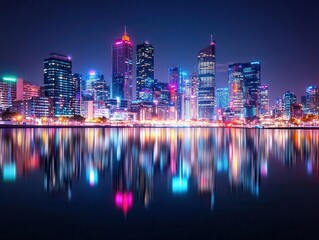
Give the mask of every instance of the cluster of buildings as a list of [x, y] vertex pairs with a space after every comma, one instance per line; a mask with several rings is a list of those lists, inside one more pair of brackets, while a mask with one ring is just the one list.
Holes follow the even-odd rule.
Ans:
[[[309, 86], [306, 90], [306, 95], [301, 97], [301, 104], [297, 103], [297, 96], [288, 90], [282, 98], [278, 98], [273, 108], [269, 108], [268, 86], [261, 83], [261, 62], [235, 63], [228, 66], [228, 86], [223, 88], [216, 88], [215, 74], [216, 70], [215, 49], [215, 42], [211, 39], [210, 44], [206, 47], [199, 51], [197, 60], [198, 64], [197, 72], [188, 74], [179, 67], [174, 66], [168, 69], [168, 81], [159, 82], [154, 76], [154, 47], [147, 41], [136, 46], [136, 69], [133, 69], [133, 43], [125, 31], [122, 37], [114, 41], [112, 48], [112, 79], [109, 84], [102, 73], [91, 71], [85, 76], [72, 71], [72, 58], [52, 52], [44, 62], [44, 86], [40, 87], [31, 84], [20, 78], [8, 76], [0, 78], [0, 112], [8, 108], [27, 117], [56, 117], [80, 115], [89, 120], [101, 117], [116, 121], [131, 120], [143, 121], [148, 120], [197, 120], [232, 121], [237, 119], [241, 120], [249, 118], [270, 116], [288, 119], [306, 114], [319, 114], [319, 86]], [[136, 70], [136, 96], [133, 96], [133, 70]]]

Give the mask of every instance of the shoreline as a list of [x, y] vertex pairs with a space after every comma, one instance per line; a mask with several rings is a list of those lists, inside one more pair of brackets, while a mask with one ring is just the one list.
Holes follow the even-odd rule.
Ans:
[[131, 126], [121, 125], [18, 125], [4, 124], [0, 124], [0, 129], [17, 128], [215, 128], [236, 129], [252, 129], [256, 130], [271, 129], [285, 129], [294, 130], [292, 129], [299, 130], [319, 130], [319, 126], [299, 127], [247, 127], [237, 126], [233, 127], [219, 126], [157, 126], [135, 125]]

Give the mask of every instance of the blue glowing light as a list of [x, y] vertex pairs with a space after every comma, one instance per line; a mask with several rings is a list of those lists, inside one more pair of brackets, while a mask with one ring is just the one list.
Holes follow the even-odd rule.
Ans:
[[86, 171], [86, 178], [90, 185], [90, 186], [94, 186], [98, 184], [98, 173], [97, 169], [93, 168], [88, 168]]
[[6, 181], [15, 181], [16, 179], [16, 164], [14, 163], [8, 163], [3, 165], [3, 180]]
[[188, 183], [187, 178], [183, 178], [178, 176], [179, 177], [173, 177], [172, 180], [172, 189], [173, 193], [183, 193], [187, 192], [188, 188]]

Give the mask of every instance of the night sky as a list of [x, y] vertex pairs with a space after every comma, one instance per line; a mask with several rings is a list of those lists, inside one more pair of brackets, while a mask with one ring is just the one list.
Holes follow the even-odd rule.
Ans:
[[216, 42], [217, 77], [216, 82], [217, 87], [227, 87], [227, 66], [234, 62], [260, 61], [262, 69], [262, 84], [269, 85], [271, 105], [276, 97], [280, 97], [287, 89], [296, 93], [300, 102], [300, 96], [305, 94], [306, 85], [319, 84], [319, 3], [306, 0], [220, 0], [216, 1], [210, 0], [182, 1], [178, 0], [140, 1], [101, 0], [97, 1], [39, 0], [6, 0], [0, 2], [0, 28], [1, 32], [0, 43], [0, 76], [7, 74], [16, 75], [38, 84], [43, 85], [43, 60], [53, 51], [73, 57], [73, 71], [84, 75], [90, 70], [100, 71], [110, 82], [111, 72], [111, 46], [114, 40], [122, 36], [126, 24], [128, 33], [135, 46], [147, 39], [155, 48], [155, 77], [160, 81], [167, 81], [167, 73], [170, 66], [178, 66], [190, 73], [196, 71], [197, 52], [208, 45], [212, 33]]

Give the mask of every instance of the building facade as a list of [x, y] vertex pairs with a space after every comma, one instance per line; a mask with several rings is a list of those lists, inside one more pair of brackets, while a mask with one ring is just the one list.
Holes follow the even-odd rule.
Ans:
[[55, 117], [64, 116], [73, 116], [75, 111], [74, 112], [75, 85], [72, 79], [72, 63], [71, 58], [57, 53], [52, 53], [48, 58], [44, 60], [44, 82], [45, 96], [51, 98], [53, 103], [53, 111]]
[[295, 94], [289, 91], [287, 91], [283, 96], [283, 115], [284, 119], [289, 120], [291, 117], [291, 106], [296, 103], [297, 98]]
[[12, 102], [16, 99], [16, 90], [17, 78], [9, 76], [4, 76], [6, 77], [0, 78], [0, 112], [3, 111], [12, 106]]
[[153, 101], [154, 89], [154, 47], [146, 41], [144, 43], [140, 44], [137, 45], [136, 54], [136, 98], [139, 100], [147, 101], [151, 102]]
[[198, 54], [198, 84], [199, 82], [198, 89], [198, 117], [201, 119], [213, 119], [214, 114], [215, 100], [215, 73], [216, 69], [215, 50], [215, 44], [212, 40], [209, 46], [201, 50]]
[[132, 101], [133, 94], [132, 71], [132, 56], [133, 58], [132, 52], [133, 44], [125, 30], [124, 34], [121, 39], [115, 41], [112, 47], [112, 98], [116, 99], [117, 98], [128, 100], [129, 102]]

